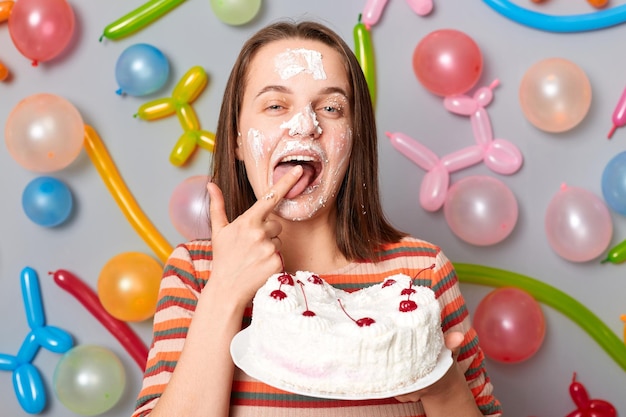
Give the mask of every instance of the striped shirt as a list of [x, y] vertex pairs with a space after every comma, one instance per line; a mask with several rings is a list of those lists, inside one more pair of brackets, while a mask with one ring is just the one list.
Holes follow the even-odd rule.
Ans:
[[[493, 387], [484, 367], [484, 356], [478, 344], [477, 335], [471, 325], [466, 304], [460, 292], [457, 276], [451, 263], [437, 246], [412, 237], [406, 237], [399, 242], [382, 245], [378, 262], [354, 262], [332, 273], [319, 275], [335, 287], [348, 291], [354, 291], [381, 282], [388, 276], [401, 273], [413, 277], [417, 272], [434, 264], [434, 268], [423, 271], [415, 280], [415, 284], [432, 288], [442, 307], [442, 325], [444, 332], [453, 330], [464, 332], [465, 338], [457, 359], [463, 370], [468, 384], [483, 415], [495, 417], [501, 415], [501, 405], [493, 395]], [[149, 415], [167, 384], [179, 358], [186, 334], [193, 316], [198, 297], [210, 276], [212, 255], [211, 241], [199, 240], [180, 245], [173, 251], [165, 266], [153, 328], [153, 337], [141, 390], [138, 397], [133, 417], [144, 417]], [[401, 403], [392, 398], [371, 400], [328, 400], [294, 394], [271, 387], [248, 376], [236, 368], [231, 393], [231, 417], [337, 417], [414, 417], [425, 416], [421, 403]], [[242, 327], [246, 327], [251, 321], [251, 305], [245, 311]]]

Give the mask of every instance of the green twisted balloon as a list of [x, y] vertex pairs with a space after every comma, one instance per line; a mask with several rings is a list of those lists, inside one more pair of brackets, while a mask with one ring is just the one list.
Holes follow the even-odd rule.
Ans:
[[509, 271], [480, 265], [460, 263], [453, 264], [460, 282], [495, 287], [516, 287], [526, 291], [538, 301], [555, 309], [568, 317], [581, 327], [599, 344], [620, 367], [626, 371], [626, 344], [592, 312], [586, 307], [575, 299], [554, 287], [533, 278]]

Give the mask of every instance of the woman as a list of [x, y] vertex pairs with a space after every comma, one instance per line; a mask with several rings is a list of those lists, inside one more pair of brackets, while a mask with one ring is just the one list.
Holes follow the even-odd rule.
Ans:
[[[349, 46], [336, 33], [315, 22], [278, 22], [259, 31], [243, 47], [228, 80], [218, 124], [211, 182], [207, 187], [210, 198], [211, 241], [194, 241], [177, 247], [165, 266], [157, 311], [154, 317], [154, 337], [134, 417], [152, 416], [375, 416], [500, 416], [500, 406], [493, 393], [452, 265], [437, 246], [411, 237], [393, 228], [383, 215], [378, 191], [376, 126], [369, 93], [362, 71]], [[397, 272], [412, 276], [419, 270], [434, 263], [435, 268], [424, 273], [419, 285], [431, 286], [440, 302], [446, 343], [457, 359], [442, 379], [427, 388], [395, 398], [367, 401], [341, 401], [313, 399], [272, 389], [248, 377], [233, 365], [228, 348], [235, 334], [250, 321], [250, 301], [269, 276], [277, 272], [313, 271], [332, 284], [355, 291]]]

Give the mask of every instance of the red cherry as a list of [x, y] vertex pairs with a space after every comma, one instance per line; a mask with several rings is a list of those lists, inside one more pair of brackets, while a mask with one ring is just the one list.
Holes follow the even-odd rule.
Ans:
[[275, 299], [280, 300], [282, 300], [286, 298], [287, 297], [286, 293], [279, 289], [271, 292], [270, 296]]
[[299, 280], [297, 282], [300, 286], [303, 296], [305, 303], [305, 307], [306, 309], [302, 314], [307, 317], [312, 317], [316, 315], [314, 312], [308, 309], [308, 304], [305, 291], [304, 290], [304, 283]]
[[307, 278], [307, 281], [317, 285], [322, 285], [323, 283], [322, 279], [317, 275], [314, 274]]
[[411, 288], [406, 288], [401, 291], [401, 295], [410, 295], [415, 293], [416, 291], [415, 289]]
[[342, 310], [346, 315], [349, 318], [354, 322], [360, 327], [369, 326], [376, 322], [375, 321], [375, 320], [371, 318], [367, 317], [361, 318], [357, 320], [356, 320], [349, 315], [346, 311], [342, 304], [340, 299], [339, 299], [337, 300]]
[[316, 316], [316, 315], [313, 311], [309, 310], [305, 310], [302, 314], [303, 316], [310, 317]]
[[410, 312], [415, 310], [419, 307], [418, 306], [416, 302], [412, 300], [404, 300], [400, 302], [399, 306], [399, 310], [402, 312]]
[[382, 288], [384, 288], [392, 285], [396, 283], [396, 281], [392, 279], [388, 279], [386, 280], [385, 280], [382, 286]]
[[282, 274], [282, 275], [278, 277], [278, 281], [282, 284], [286, 285], [290, 285], [293, 286], [294, 284], [293, 278], [289, 274], [285, 273]]
[[358, 319], [356, 322], [356, 324], [360, 327], [369, 326], [376, 322], [375, 321], [374, 319], [367, 317], [363, 317], [365, 318]]

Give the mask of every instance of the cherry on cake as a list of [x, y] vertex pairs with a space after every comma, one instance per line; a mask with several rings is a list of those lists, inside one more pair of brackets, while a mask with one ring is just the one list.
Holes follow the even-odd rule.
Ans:
[[257, 369], [267, 376], [266, 381], [306, 392], [365, 396], [369, 394], [384, 393], [410, 386], [430, 373], [435, 367], [444, 345], [441, 324], [441, 308], [431, 288], [414, 285], [413, 278], [402, 274], [390, 276], [381, 283], [350, 293], [333, 287], [314, 273], [300, 271], [293, 275], [283, 273], [272, 275], [257, 292], [253, 301], [252, 321], [249, 327], [249, 345], [247, 353]]

